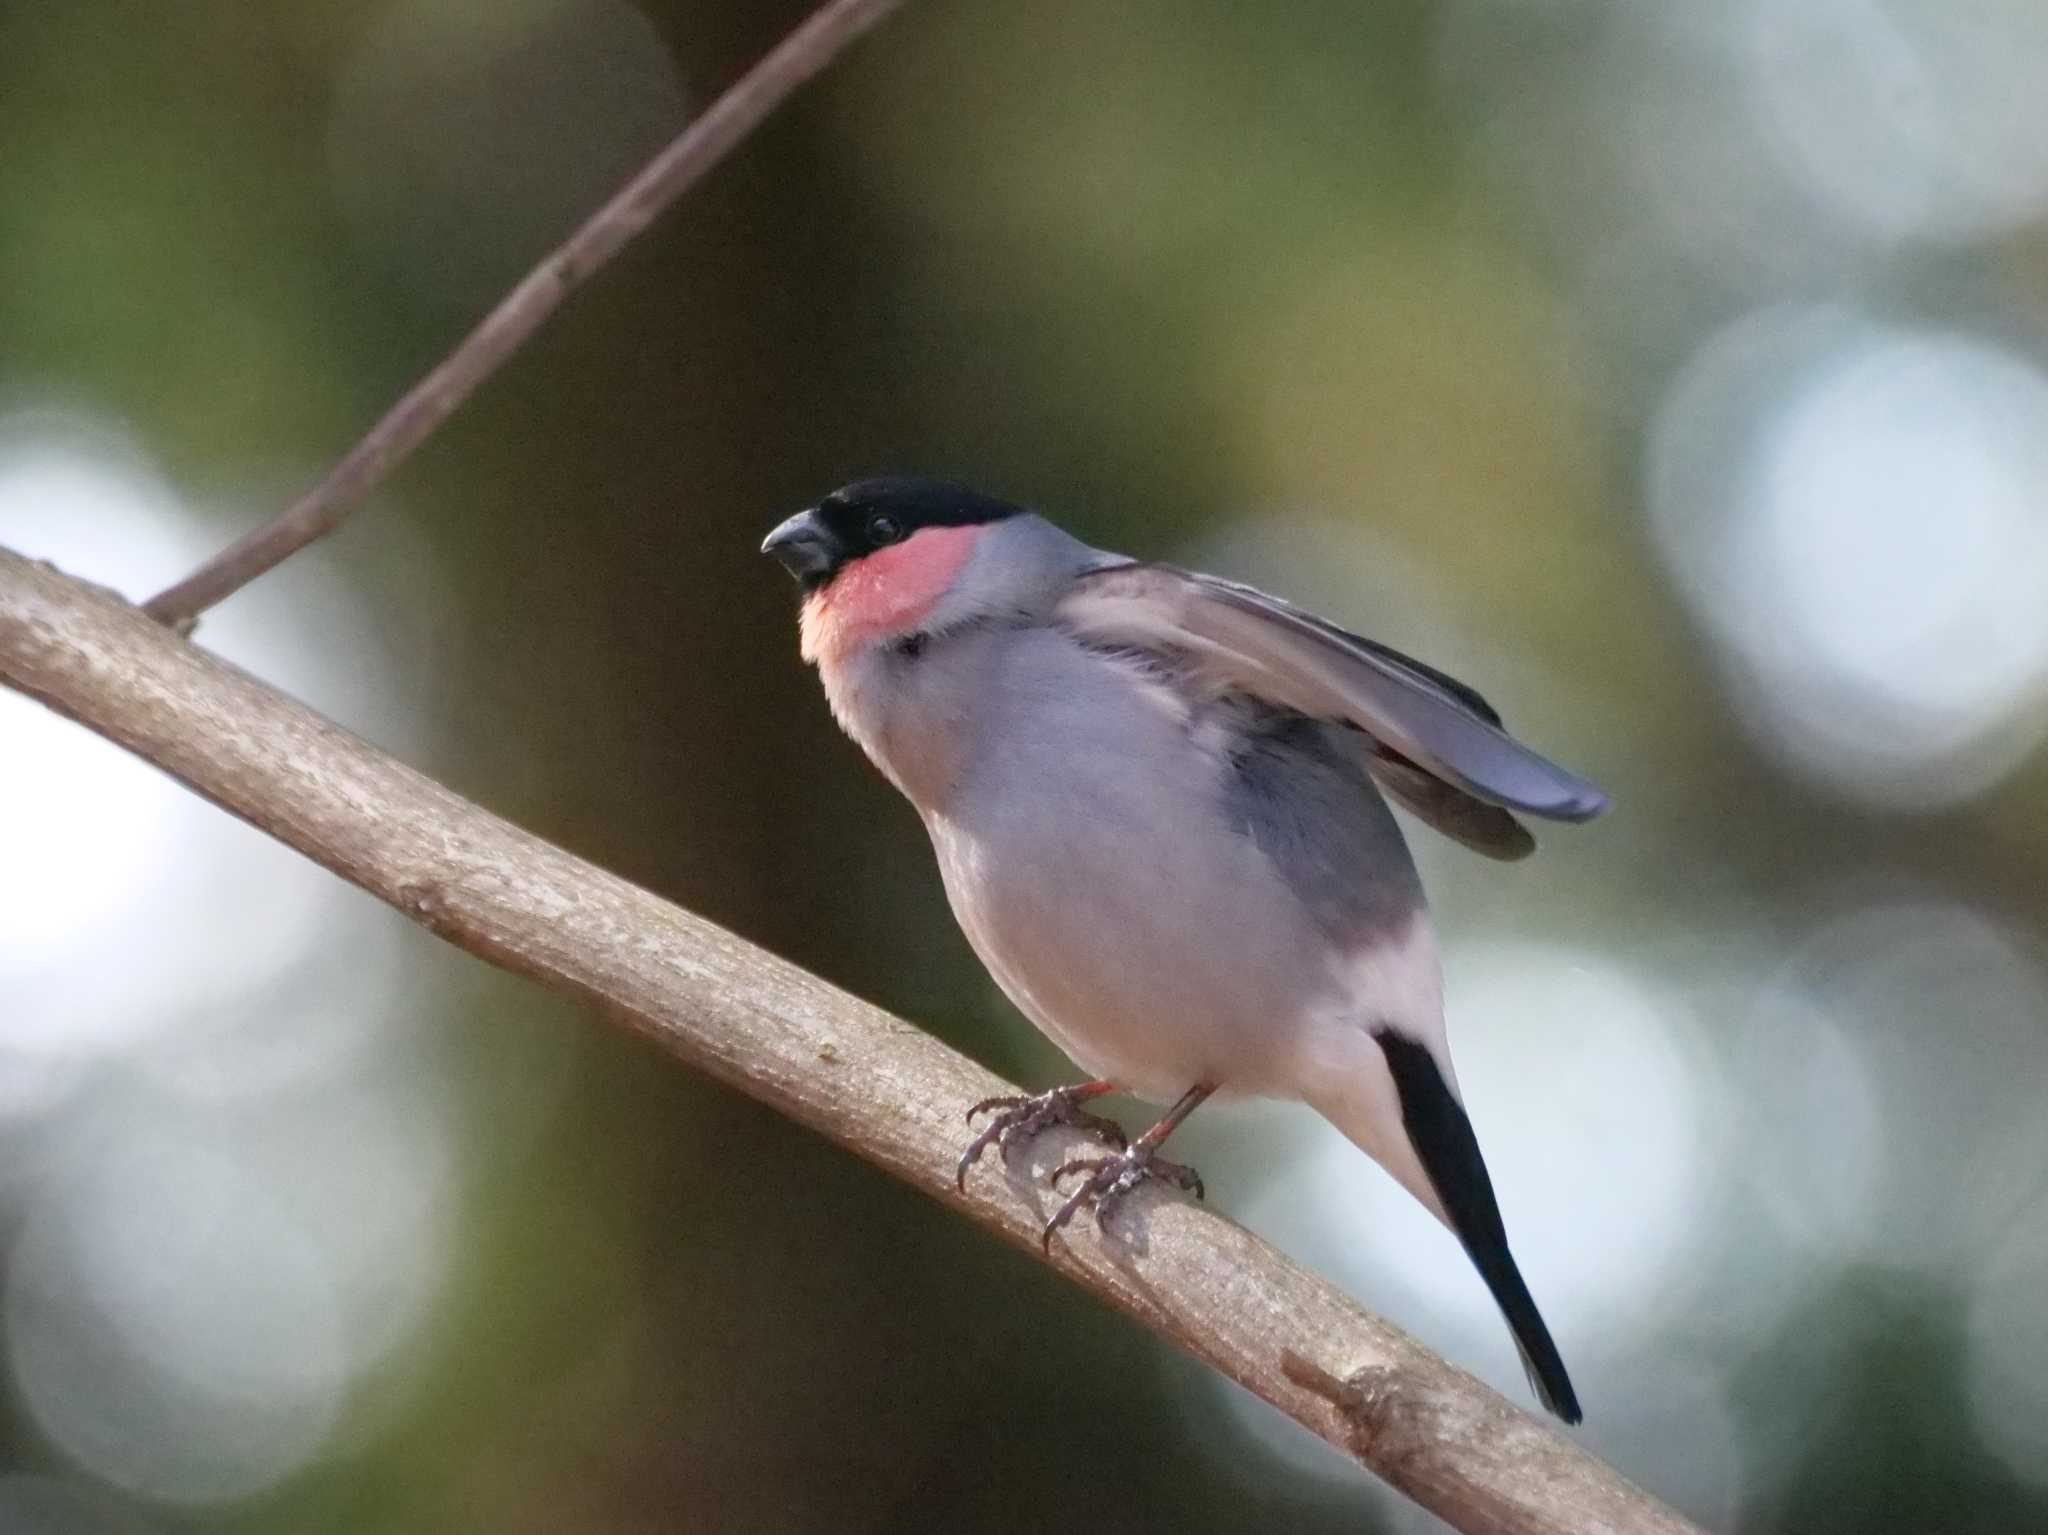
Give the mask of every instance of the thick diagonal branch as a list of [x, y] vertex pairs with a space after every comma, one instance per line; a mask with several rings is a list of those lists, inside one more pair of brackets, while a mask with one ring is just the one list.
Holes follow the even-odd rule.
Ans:
[[566, 241], [523, 278], [461, 343], [403, 396], [321, 481], [270, 522], [252, 530], [181, 581], [149, 600], [144, 609], [161, 623], [188, 630], [201, 613], [339, 525], [392, 469], [416, 449], [537, 330], [570, 294], [753, 131], [791, 92], [822, 70], [844, 48], [898, 6], [902, 0], [829, 0], [734, 84]]
[[1141, 1245], [1081, 1235], [1042, 1258], [1037, 1237], [1047, 1211], [1028, 1185], [990, 1175], [954, 1188], [962, 1108], [1006, 1086], [918, 1029], [841, 992], [731, 934], [502, 821], [271, 688], [182, 640], [115, 596], [0, 549], [0, 679], [137, 753], [206, 797], [488, 961], [590, 1002], [675, 1056], [808, 1125], [1005, 1239], [1250, 1389], [1466, 1532], [1676, 1534], [1693, 1528], [1599, 1462], [1224, 1218], [1184, 1203], [1145, 1204]]

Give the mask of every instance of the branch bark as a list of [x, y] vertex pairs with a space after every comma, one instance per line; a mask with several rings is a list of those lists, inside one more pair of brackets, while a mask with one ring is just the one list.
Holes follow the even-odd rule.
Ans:
[[381, 480], [433, 433], [575, 290], [743, 140], [794, 91], [902, 2], [898, 0], [829, 0], [723, 94], [566, 241], [532, 270], [449, 355], [405, 394], [320, 482], [269, 523], [252, 530], [185, 578], [143, 606], [154, 619], [188, 634], [203, 612], [340, 524]]
[[0, 548], [0, 679], [129, 749], [212, 801], [483, 959], [587, 1002], [678, 1058], [813, 1128], [1010, 1242], [1276, 1406], [1461, 1530], [1499, 1535], [1682, 1535], [1695, 1529], [1584, 1452], [1234, 1224], [1198, 1205], [1140, 1195], [1110, 1240], [1087, 1231], [1040, 1254], [1045, 1192], [1026, 1177], [982, 1173], [958, 1194], [951, 1173], [962, 1139], [961, 1108], [1008, 1086], [916, 1028], [493, 816], [270, 687], [185, 641], [115, 595]]

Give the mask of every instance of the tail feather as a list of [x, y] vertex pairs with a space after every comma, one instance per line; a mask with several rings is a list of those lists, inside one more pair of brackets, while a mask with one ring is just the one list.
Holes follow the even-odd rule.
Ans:
[[1534, 1393], [1548, 1410], [1570, 1425], [1582, 1421], [1583, 1413], [1559, 1353], [1510, 1252], [1496, 1197], [1469, 1119], [1426, 1045], [1386, 1028], [1373, 1034], [1386, 1058], [1399, 1098], [1404, 1129], [1452, 1226], [1512, 1330]]

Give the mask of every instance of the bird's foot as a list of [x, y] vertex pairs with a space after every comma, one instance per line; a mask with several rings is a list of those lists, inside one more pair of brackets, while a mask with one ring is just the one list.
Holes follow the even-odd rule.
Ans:
[[1135, 1188], [1148, 1181], [1161, 1181], [1204, 1198], [1204, 1183], [1194, 1168], [1157, 1155], [1154, 1147], [1142, 1139], [1113, 1157], [1076, 1159], [1053, 1171], [1050, 1182], [1056, 1190], [1064, 1177], [1087, 1174], [1077, 1189], [1068, 1197], [1043, 1228], [1041, 1242], [1049, 1252], [1051, 1240], [1083, 1206], [1093, 1201], [1097, 1227], [1104, 1228], [1116, 1209]]
[[956, 1185], [964, 1192], [966, 1175], [988, 1147], [995, 1144], [1005, 1155], [1013, 1143], [1027, 1142], [1053, 1125], [1071, 1126], [1097, 1136], [1121, 1149], [1128, 1144], [1125, 1132], [1115, 1122], [1082, 1109], [1081, 1103], [1110, 1090], [1107, 1082], [1057, 1088], [1037, 1095], [1000, 1096], [980, 1101], [966, 1112], [969, 1125], [985, 1113], [990, 1115], [989, 1121], [962, 1152], [956, 1171]]

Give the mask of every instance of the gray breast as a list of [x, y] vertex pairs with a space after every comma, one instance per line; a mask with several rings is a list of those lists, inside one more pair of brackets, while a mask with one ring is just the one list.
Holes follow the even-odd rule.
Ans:
[[1389, 813], [1364, 775], [1357, 746], [1314, 722], [1185, 692], [1159, 669], [1096, 653], [1049, 629], [1011, 632], [986, 675], [986, 721], [956, 794], [926, 812], [954, 908], [971, 942], [1012, 1000], [1084, 1066], [1149, 1096], [1175, 1096], [1193, 1081], [1217, 1081], [1238, 1092], [1280, 1091], [1294, 1051], [1275, 1042], [1330, 998], [1345, 956], [1406, 928], [1421, 898], [1414, 871]]

